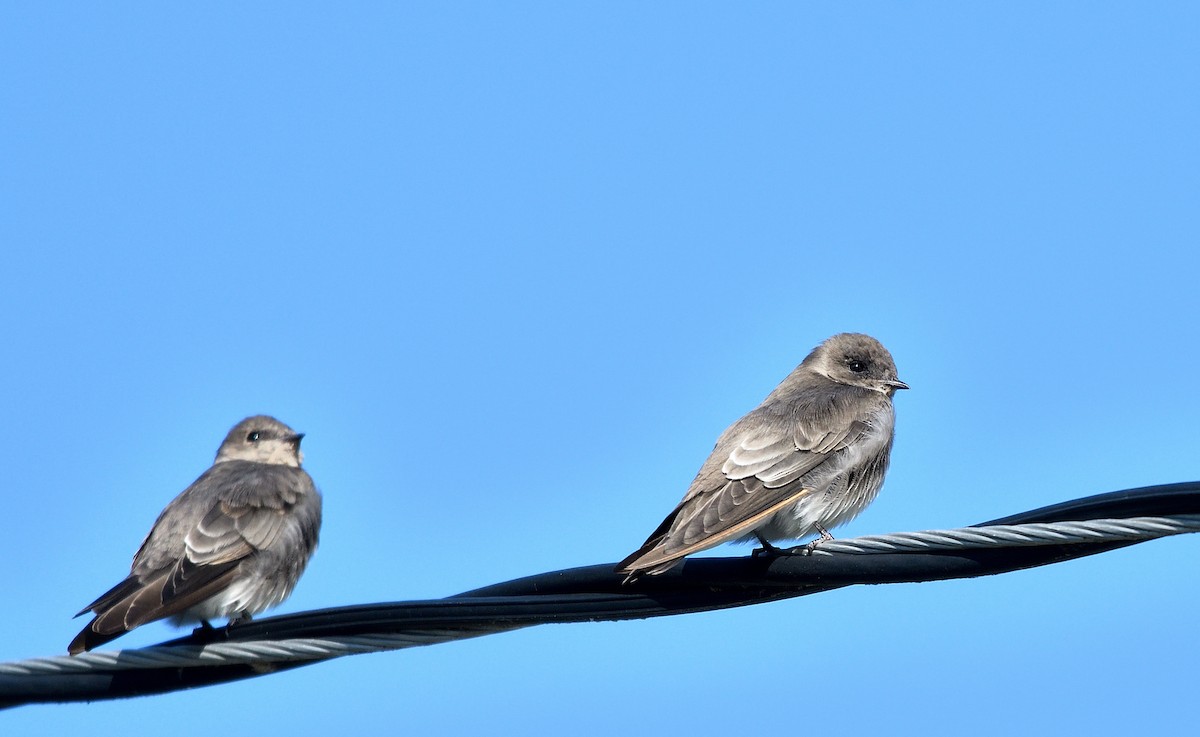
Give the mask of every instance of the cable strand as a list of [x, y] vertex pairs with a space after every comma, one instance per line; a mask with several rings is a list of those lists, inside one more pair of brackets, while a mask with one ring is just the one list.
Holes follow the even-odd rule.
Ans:
[[942, 580], [996, 574], [1090, 555], [1161, 537], [1200, 531], [1200, 481], [1110, 493], [1035, 510], [979, 526], [829, 540], [819, 544], [811, 555], [691, 559], [659, 576], [643, 577], [626, 586], [609, 564], [556, 571], [498, 584], [443, 599], [350, 606], [260, 619], [215, 630], [198, 629], [189, 636], [146, 648], [28, 659], [0, 664], [0, 709], [28, 703], [97, 700], [165, 692], [253, 677], [343, 656], [426, 646], [551, 623], [627, 620], [758, 604], [817, 593], [855, 584]]

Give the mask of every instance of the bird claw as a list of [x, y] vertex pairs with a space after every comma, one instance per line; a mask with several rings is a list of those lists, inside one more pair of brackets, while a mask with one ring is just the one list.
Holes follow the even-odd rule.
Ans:
[[806, 545], [787, 548], [782, 548], [767, 544], [763, 547], [755, 549], [752, 553], [752, 557], [769, 557], [800, 556], [808, 556], [811, 552]]
[[754, 533], [762, 547], [757, 548], [752, 551], [752, 558], [765, 557], [776, 557], [786, 553], [786, 551], [773, 545], [766, 539], [757, 533]]
[[820, 537], [806, 544], [788, 548], [780, 548], [773, 545], [759, 534], [755, 534], [762, 546], [752, 551], [752, 557], [756, 558], [762, 556], [810, 556], [821, 543], [835, 539], [824, 527], [818, 524], [816, 528], [819, 533]]
[[806, 557], [811, 555], [819, 543], [824, 542], [821, 538], [808, 543], [790, 548], [783, 552], [789, 555]]
[[199, 626], [192, 631], [191, 637], [196, 641], [200, 643], [209, 643], [218, 639], [219, 634], [219, 630], [211, 625], [207, 620], [201, 620]]
[[822, 525], [816, 525], [816, 529], [820, 533], [820, 537], [806, 544], [790, 548], [787, 552], [794, 555], [810, 556], [820, 544], [835, 539]]

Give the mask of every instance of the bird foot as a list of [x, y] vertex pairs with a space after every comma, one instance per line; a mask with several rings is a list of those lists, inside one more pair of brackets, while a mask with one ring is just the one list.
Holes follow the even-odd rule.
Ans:
[[209, 621], [205, 620], [200, 620], [200, 625], [193, 630], [192, 634], [192, 638], [201, 643], [207, 643], [215, 641], [218, 635], [218, 629], [213, 627]]
[[816, 528], [820, 535], [820, 537], [806, 544], [788, 549], [788, 554], [807, 556], [811, 555], [821, 543], [836, 539], [824, 527], [818, 524]]
[[758, 540], [761, 546], [752, 551], [752, 558], [765, 557], [775, 557], [786, 554], [787, 551], [773, 545], [766, 539], [755, 532], [755, 536]]
[[229, 631], [231, 627], [248, 623], [252, 621], [252, 615], [246, 612], [241, 612], [229, 617], [229, 618], [224, 628], [225, 631]]

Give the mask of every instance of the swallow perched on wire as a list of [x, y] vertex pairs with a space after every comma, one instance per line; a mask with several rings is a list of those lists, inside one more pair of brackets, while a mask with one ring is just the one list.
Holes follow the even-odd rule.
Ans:
[[93, 649], [147, 622], [169, 618], [176, 624], [226, 617], [231, 621], [244, 620], [288, 598], [317, 546], [322, 510], [322, 499], [310, 476], [301, 467], [300, 441], [304, 436], [272, 417], [259, 415], [244, 419], [232, 428], [220, 446], [213, 465], [164, 508], [133, 560], [129, 576], [75, 615], [93, 612], [95, 618], [71, 641], [68, 650], [72, 655]]
[[682, 500], [639, 549], [619, 563], [615, 571], [627, 574], [627, 581], [641, 574], [657, 575], [676, 565], [686, 556], [731, 540], [759, 540], [767, 550], [775, 550], [770, 541], [802, 538], [814, 534], [831, 540], [828, 530], [855, 517], [873, 501], [881, 487], [888, 464], [894, 436], [893, 394], [908, 385], [899, 380], [892, 356], [877, 340], [864, 334], [843, 333], [824, 341], [757, 407], [726, 429]]

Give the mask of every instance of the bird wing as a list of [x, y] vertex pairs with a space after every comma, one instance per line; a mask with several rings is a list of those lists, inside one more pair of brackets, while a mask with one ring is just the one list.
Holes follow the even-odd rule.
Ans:
[[[224, 590], [235, 576], [240, 563], [257, 551], [272, 545], [285, 529], [288, 515], [301, 496], [295, 484], [284, 483], [278, 475], [282, 468], [232, 461], [215, 465], [166, 508], [134, 558], [132, 574], [79, 613], [96, 612], [95, 620], [75, 639], [90, 649], [144, 623], [179, 614]], [[185, 532], [182, 551], [166, 541]]]
[[238, 564], [258, 551], [269, 547], [277, 540], [287, 524], [287, 517], [298, 498], [284, 479], [287, 472], [283, 467], [232, 461], [215, 465], [217, 492], [211, 505], [186, 533], [182, 555], [160, 569], [166, 574], [160, 589], [161, 610], [146, 612], [146, 618], [133, 625], [181, 612], [219, 592]]
[[258, 550], [269, 546], [277, 539], [286, 522], [287, 507], [266, 507], [252, 503], [236, 503], [222, 499], [218, 501], [186, 536], [183, 560], [197, 566], [213, 566], [241, 560]]
[[848, 416], [838, 423], [836, 414], [815, 414], [807, 422], [757, 411], [739, 421], [724, 434], [681, 502], [639, 549], [618, 565], [618, 572], [660, 572], [687, 555], [750, 533], [772, 515], [814, 491], [803, 483], [804, 477], [864, 434], [870, 427], [862, 420]]

